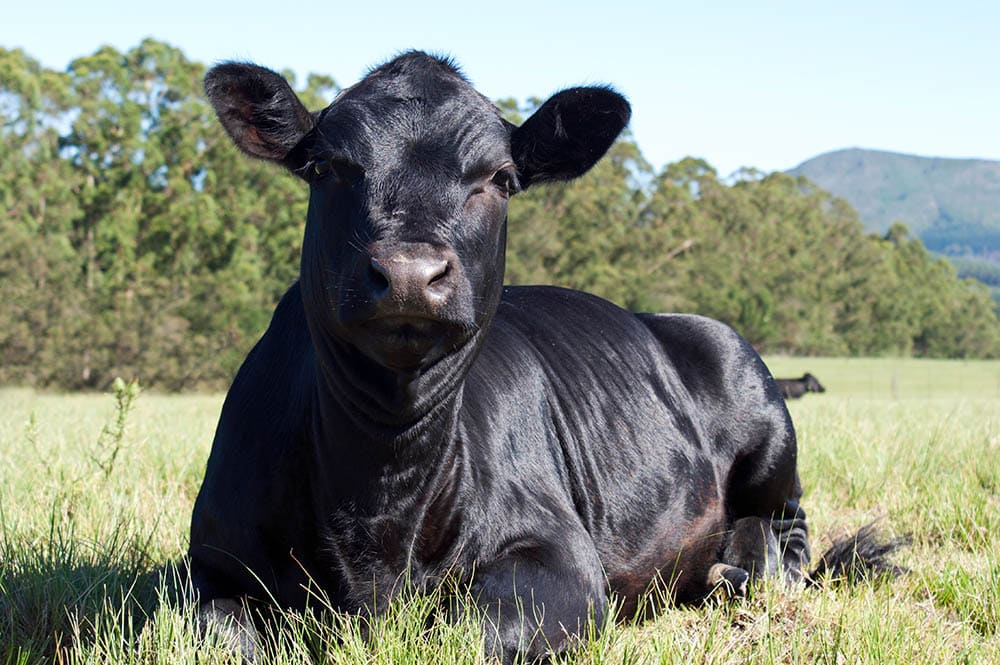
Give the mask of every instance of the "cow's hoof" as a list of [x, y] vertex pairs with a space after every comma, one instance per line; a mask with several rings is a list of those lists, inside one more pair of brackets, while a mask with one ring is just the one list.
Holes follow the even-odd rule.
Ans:
[[727, 598], [743, 598], [747, 596], [750, 574], [747, 570], [723, 563], [718, 563], [709, 568], [708, 579], [708, 584], [713, 593], [721, 595]]
[[204, 637], [221, 646], [227, 651], [239, 657], [242, 665], [255, 665], [258, 661], [257, 646], [258, 636], [252, 621], [244, 604], [234, 599], [216, 599], [203, 604], [199, 612], [199, 624]]

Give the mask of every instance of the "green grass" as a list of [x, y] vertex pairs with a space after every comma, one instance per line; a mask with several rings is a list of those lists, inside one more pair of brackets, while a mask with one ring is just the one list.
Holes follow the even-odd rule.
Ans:
[[[800, 437], [800, 466], [816, 554], [837, 537], [877, 518], [889, 534], [911, 533], [914, 543], [897, 558], [913, 573], [892, 583], [790, 591], [770, 582], [759, 586], [749, 601], [665, 610], [657, 619], [638, 625], [610, 626], [560, 663], [996, 663], [1000, 657], [1000, 362], [787, 358], [767, 359], [778, 376], [817, 375], [829, 391], [789, 403]], [[170, 601], [173, 591], [169, 566], [185, 551], [188, 521], [221, 404], [221, 396], [140, 395], [119, 439], [115, 437], [116, 403], [110, 395], [54, 395], [4, 389], [0, 393], [0, 664], [48, 662], [113, 663], [236, 663], [219, 644], [198, 640], [191, 612]], [[404, 597], [367, 629], [351, 617], [289, 614], [265, 644], [266, 663], [477, 663], [483, 655], [476, 622], [471, 616], [455, 623], [433, 621], [434, 598]]]

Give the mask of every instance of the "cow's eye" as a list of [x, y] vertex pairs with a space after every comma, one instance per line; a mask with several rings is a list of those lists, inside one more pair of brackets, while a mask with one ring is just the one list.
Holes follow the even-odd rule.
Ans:
[[516, 177], [510, 168], [504, 168], [497, 171], [491, 178], [491, 183], [501, 192], [503, 196], [508, 197], [518, 192], [518, 186]]
[[363, 169], [350, 161], [334, 158], [332, 159], [321, 159], [310, 162], [306, 167], [306, 176], [315, 181], [333, 182], [338, 185], [350, 185], [357, 181], [363, 174]]
[[311, 169], [314, 176], [318, 178], [324, 178], [337, 175], [337, 172], [332, 160], [320, 160], [313, 162], [312, 169]]

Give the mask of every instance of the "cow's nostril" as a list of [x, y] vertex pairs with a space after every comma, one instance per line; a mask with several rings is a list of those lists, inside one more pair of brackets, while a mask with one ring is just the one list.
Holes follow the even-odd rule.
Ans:
[[435, 269], [430, 276], [428, 282], [428, 286], [434, 286], [446, 278], [450, 272], [451, 268], [450, 263], [443, 260], [440, 266], [435, 266]]
[[375, 291], [380, 292], [388, 291], [390, 284], [387, 269], [377, 259], [371, 258], [369, 268], [369, 278]]

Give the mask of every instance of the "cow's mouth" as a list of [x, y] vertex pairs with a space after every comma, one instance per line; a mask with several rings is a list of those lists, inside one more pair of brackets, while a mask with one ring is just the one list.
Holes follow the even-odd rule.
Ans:
[[453, 322], [410, 316], [386, 316], [368, 320], [360, 326], [362, 334], [358, 344], [365, 353], [382, 365], [390, 369], [406, 371], [415, 370], [433, 363], [463, 338], [463, 327]]

